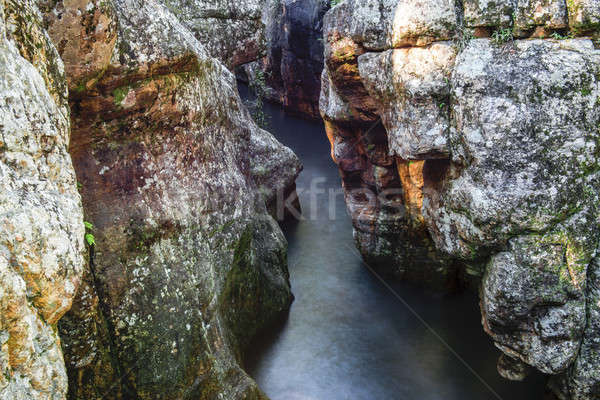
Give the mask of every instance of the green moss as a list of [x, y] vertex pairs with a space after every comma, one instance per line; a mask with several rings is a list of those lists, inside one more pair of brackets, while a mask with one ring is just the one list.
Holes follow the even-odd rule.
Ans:
[[84, 83], [81, 83], [74, 89], [75, 93], [79, 94], [84, 92], [86, 89], [86, 87]]
[[169, 221], [164, 222], [158, 226], [147, 226], [142, 219], [132, 218], [131, 217], [127, 231], [128, 240], [127, 241], [127, 251], [133, 253], [144, 253], [148, 252], [151, 246], [159, 240], [175, 237], [181, 233], [181, 227]]
[[130, 91], [130, 87], [128, 86], [125, 86], [114, 89], [112, 93], [114, 100], [114, 104], [118, 106], [120, 105]]
[[234, 255], [232, 265], [226, 277], [223, 289], [219, 298], [219, 305], [223, 312], [227, 317], [228, 326], [231, 329], [234, 340], [237, 341], [240, 347], [248, 343], [244, 341], [253, 335], [253, 327], [251, 321], [260, 316], [252, 314], [252, 310], [256, 310], [256, 304], [259, 299], [257, 290], [260, 283], [259, 280], [258, 272], [252, 265], [252, 250], [253, 232], [251, 228], [247, 227], [241, 235], [235, 246]]

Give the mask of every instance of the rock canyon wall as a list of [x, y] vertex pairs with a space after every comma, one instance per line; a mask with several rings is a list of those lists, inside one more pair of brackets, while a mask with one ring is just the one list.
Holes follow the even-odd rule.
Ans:
[[62, 61], [41, 24], [39, 12], [31, 2], [0, 0], [0, 369], [0, 399], [63, 399], [67, 390], [67, 378], [56, 323], [71, 306], [83, 272], [84, 230], [81, 198], [77, 190], [75, 173], [68, 151], [70, 127], [67, 91]]
[[600, 364], [598, 338], [598, 269], [599, 219], [600, 57], [596, 41], [600, 20], [600, 2], [593, 0], [553, 1], [442, 1], [346, 0], [327, 13], [324, 26], [326, 68], [323, 74], [320, 108], [332, 146], [332, 156], [339, 167], [354, 225], [357, 245], [367, 261], [383, 273], [444, 286], [481, 276], [481, 308], [484, 328], [504, 354], [499, 363], [499, 371], [508, 378], [521, 379], [530, 367], [552, 376], [550, 387], [557, 397], [565, 399], [592, 399], [600, 397]]
[[[264, 36], [258, 3], [212, 4], [147, 0], [25, 0], [0, 2], [2, 139], [0, 143], [0, 193], [1, 359], [0, 397], [8, 399], [181, 399], [257, 399], [265, 397], [240, 366], [243, 352], [253, 336], [287, 310], [292, 300], [287, 269], [285, 237], [265, 207], [279, 191], [289, 192], [301, 167], [296, 155], [255, 125], [240, 99], [233, 74], [212, 53], [229, 66], [255, 59], [261, 41], [240, 31], [244, 40], [203, 40], [219, 36], [207, 28], [218, 30], [233, 22]], [[86, 232], [89, 245], [83, 247]]]
[[266, 2], [263, 13], [267, 43], [266, 54], [259, 60], [242, 66], [241, 70], [243, 78], [255, 84], [264, 85], [263, 94], [268, 100], [279, 103], [289, 112], [311, 119], [320, 119], [319, 106], [321, 72], [324, 64], [322, 31], [324, 15], [330, 7], [330, 0], [271, 0]]

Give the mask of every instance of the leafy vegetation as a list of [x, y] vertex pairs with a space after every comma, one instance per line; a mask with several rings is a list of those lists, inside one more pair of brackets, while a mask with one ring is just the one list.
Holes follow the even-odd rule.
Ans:
[[84, 225], [86, 230], [85, 236], [84, 237], [88, 245], [91, 247], [95, 246], [95, 238], [93, 234], [91, 233], [93, 229], [93, 224], [89, 223], [91, 222], [84, 221]]
[[493, 32], [493, 33], [491, 37], [493, 42], [497, 45], [500, 45], [508, 42], [513, 40], [514, 39], [512, 30], [509, 28], [500, 28]]
[[457, 33], [454, 39], [454, 44], [459, 51], [461, 51], [468, 46], [469, 42], [475, 38], [474, 34], [473, 34], [472, 30], [471, 30], [467, 28], [463, 28], [458, 32]]
[[331, 0], [330, 3], [331, 7], [334, 7], [339, 4], [343, 2], [345, 0]]
[[573, 34], [569, 32], [567, 35], [563, 35], [558, 32], [553, 32], [550, 37], [556, 40], [564, 40], [571, 39], [573, 38]]

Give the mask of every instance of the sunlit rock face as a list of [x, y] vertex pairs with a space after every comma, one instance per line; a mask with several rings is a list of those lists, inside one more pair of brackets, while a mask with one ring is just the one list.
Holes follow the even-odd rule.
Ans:
[[265, 35], [265, 26], [262, 20], [263, 10], [271, 0], [160, 0], [177, 18], [183, 25], [187, 27], [204, 46], [210, 55], [218, 59], [231, 69], [237, 66], [253, 61], [262, 56], [266, 46]]
[[[596, 254], [600, 237], [598, 145], [600, 118], [597, 106], [600, 101], [600, 53], [588, 36], [596, 32], [597, 2], [467, 1], [456, 9], [442, 3], [419, 2], [409, 9], [410, 2], [362, 2], [346, 0], [326, 14], [324, 29], [326, 61], [320, 107], [332, 145], [332, 157], [339, 166], [355, 228], [356, 242], [366, 260], [383, 271], [405, 278], [421, 277], [430, 283], [449, 282], [451, 277], [481, 277], [481, 303], [483, 327], [505, 354], [498, 370], [509, 379], [522, 379], [531, 367], [554, 377], [550, 385], [557, 396], [566, 399], [591, 399], [600, 396], [600, 368], [591, 366], [597, 360], [596, 283]], [[403, 212], [392, 213], [388, 196], [376, 196], [394, 189]], [[367, 189], [376, 200], [355, 189]]]
[[0, 399], [64, 399], [67, 389], [67, 379], [56, 324], [70, 307], [80, 282], [83, 269], [83, 214], [80, 197], [77, 191], [75, 174], [68, 151], [70, 129], [65, 75], [62, 62], [42, 26], [41, 16], [32, 1], [0, 1], [0, 370]]
[[[240, 366], [243, 351], [256, 333], [288, 309], [292, 299], [286, 263], [286, 241], [276, 222], [267, 212], [266, 205], [277, 193], [293, 186], [301, 165], [294, 154], [254, 124], [238, 95], [234, 75], [220, 62], [214, 59], [192, 31], [159, 1], [138, 0], [92, 1], [58, 1], [45, 8], [48, 29], [66, 63], [69, 77], [72, 132], [70, 149], [81, 190], [86, 218], [92, 224], [95, 241], [81, 286], [71, 311], [59, 323], [69, 380], [69, 398], [140, 399], [261, 399], [265, 397]], [[80, 49], [89, 49], [90, 58], [78, 57]], [[92, 30], [101, 36], [72, 34]]]
[[269, 100], [282, 104], [287, 111], [313, 119], [320, 119], [319, 104], [321, 74], [323, 69], [322, 19], [325, 13], [330, 7], [330, 0], [270, 0], [263, 10], [263, 18], [266, 30], [267, 48], [266, 56], [257, 61], [243, 66], [241, 77], [252, 82], [258, 79], [258, 74], [263, 74], [266, 87], [265, 95]]

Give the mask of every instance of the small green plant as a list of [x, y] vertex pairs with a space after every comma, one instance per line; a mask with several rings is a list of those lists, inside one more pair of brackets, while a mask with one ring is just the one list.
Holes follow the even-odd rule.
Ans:
[[457, 33], [454, 39], [454, 44], [459, 51], [461, 51], [468, 46], [469, 42], [475, 38], [473, 31], [467, 28], [464, 28], [458, 32]]
[[500, 28], [496, 30], [492, 34], [491, 38], [493, 42], [497, 45], [500, 45], [508, 42], [513, 40], [513, 34], [511, 29], [507, 28]]
[[331, 0], [330, 2], [330, 6], [333, 7], [334, 7], [339, 4], [343, 2], [345, 0]]
[[93, 225], [90, 222], [84, 221], [84, 225], [86, 230], [85, 236], [84, 237], [88, 245], [91, 247], [95, 246], [95, 238], [93, 234], [91, 233], [93, 229]]
[[563, 35], [558, 32], [553, 32], [550, 36], [552, 38], [556, 40], [562, 40], [573, 39], [573, 35], [570, 31], [567, 35]]
[[119, 106], [123, 101], [126, 97], [130, 90], [131, 89], [127, 86], [123, 86], [125, 87], [119, 87], [113, 90], [112, 95], [113, 93], [114, 103], [115, 105]]

